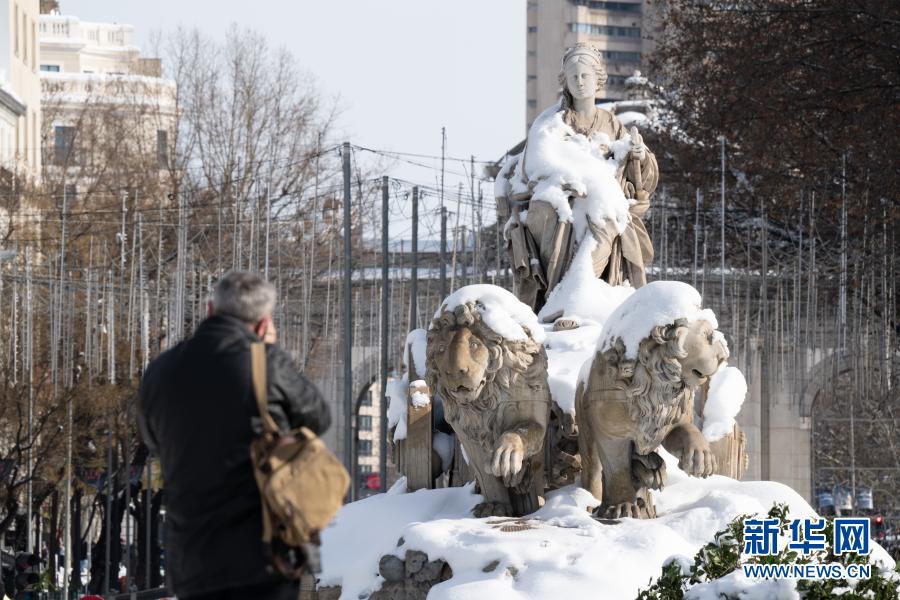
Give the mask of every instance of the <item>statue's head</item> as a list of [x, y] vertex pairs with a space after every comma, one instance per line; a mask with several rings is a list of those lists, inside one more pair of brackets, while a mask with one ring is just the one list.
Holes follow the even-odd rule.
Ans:
[[559, 82], [562, 88], [562, 102], [564, 110], [572, 107], [574, 99], [594, 98], [599, 90], [604, 86], [607, 80], [607, 73], [602, 60], [601, 51], [588, 43], [580, 42], [566, 50], [562, 60]]

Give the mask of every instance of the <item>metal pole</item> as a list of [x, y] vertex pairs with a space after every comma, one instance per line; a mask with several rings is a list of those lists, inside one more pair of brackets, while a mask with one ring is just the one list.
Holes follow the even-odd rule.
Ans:
[[[65, 524], [64, 537], [65, 556], [64, 561], [63, 596], [68, 600], [69, 584], [69, 576], [72, 564], [71, 549], [72, 549], [71, 530], [72, 471], [72, 454], [73, 418], [72, 399], [67, 394], [66, 403], [66, 432], [65, 496], [64, 517]], [[60, 251], [58, 308], [60, 312], [57, 321], [57, 334], [54, 346], [54, 354], [56, 353], [62, 331], [60, 322], [62, 317], [62, 305], [65, 288], [64, 282], [65, 276], [66, 228], [67, 204], [67, 190], [64, 182], [63, 189], [61, 240]]]
[[151, 508], [152, 498], [152, 459], [148, 455], [147, 460], [147, 484], [145, 506], [145, 565], [144, 588], [150, 589], [153, 585], [153, 579], [151, 575], [152, 562], [151, 557], [151, 550], [152, 546], [151, 542], [152, 532], [151, 520], [152, 512]]
[[721, 271], [720, 290], [720, 303], [719, 310], [724, 310], [725, 306], [725, 136], [720, 136], [721, 148], [721, 189], [720, 242], [721, 262], [720, 267]]
[[379, 459], [380, 491], [384, 493], [387, 489], [387, 457], [388, 445], [387, 441], [388, 431], [387, 404], [388, 345], [389, 335], [389, 289], [390, 285], [389, 274], [389, 249], [388, 245], [389, 233], [389, 179], [385, 175], [382, 179], [382, 279], [381, 340], [381, 394], [380, 417], [380, 450]]
[[343, 178], [343, 218], [344, 222], [343, 243], [344, 247], [343, 266], [344, 287], [343, 300], [344, 334], [344, 452], [344, 463], [351, 475], [350, 500], [354, 500], [356, 496], [356, 474], [352, 472], [353, 430], [352, 350], [352, 295], [351, 208], [351, 179], [350, 146], [349, 142], [344, 142], [342, 148]]
[[418, 211], [419, 191], [418, 186], [414, 186], [412, 192], [412, 240], [411, 244], [412, 264], [411, 270], [410, 303], [409, 330], [418, 329], [417, 295], [418, 277]]
[[106, 482], [106, 522], [105, 524], [106, 530], [104, 554], [105, 558], [104, 586], [104, 595], [109, 597], [110, 593], [111, 546], [112, 508], [112, 470], [113, 460], [112, 447], [113, 443], [112, 438], [112, 424], [109, 420], [112, 415], [108, 412], [107, 435], [107, 459]]
[[28, 551], [31, 552], [37, 544], [34, 543], [34, 534], [32, 520], [33, 488], [32, 484], [33, 470], [33, 454], [32, 450], [33, 440], [34, 388], [33, 349], [33, 292], [31, 248], [27, 247], [25, 253], [26, 269], [26, 355], [28, 374], [28, 417], [27, 432], [28, 446], [27, 457], [26, 518]]
[[692, 284], [696, 289], [697, 281], [698, 257], [699, 233], [699, 223], [700, 207], [702, 200], [702, 194], [699, 188], [696, 190], [695, 211], [694, 234], [693, 270], [692, 268]]
[[442, 203], [441, 210], [440, 235], [440, 299], [441, 303], [447, 294], [446, 252], [447, 248], [447, 217], [446, 208]]
[[760, 424], [761, 468], [760, 472], [762, 480], [769, 480], [771, 463], [770, 444], [771, 435], [770, 428], [770, 411], [771, 403], [769, 393], [769, 327], [769, 320], [768, 261], [768, 227], [767, 214], [763, 200], [761, 204], [762, 228], [762, 271], [760, 297], [762, 305], [762, 349], [760, 374], [761, 378], [760, 387], [761, 391]]
[[266, 186], [266, 219], [265, 223], [264, 266], [264, 277], [268, 282], [269, 276], [270, 241], [270, 210], [271, 200], [269, 183]]

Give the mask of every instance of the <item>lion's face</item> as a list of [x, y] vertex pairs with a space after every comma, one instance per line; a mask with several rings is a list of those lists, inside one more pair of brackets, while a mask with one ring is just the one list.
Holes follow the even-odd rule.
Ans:
[[468, 327], [444, 330], [436, 341], [435, 365], [442, 378], [445, 390], [451, 393], [458, 402], [478, 397], [486, 384], [488, 371], [491, 361], [491, 354], [484, 342]]
[[715, 331], [708, 321], [699, 320], [689, 322], [683, 344], [686, 355], [682, 358], [678, 359], [682, 368], [682, 376], [685, 382], [692, 390], [706, 383], [711, 376], [719, 369], [721, 364], [728, 358], [728, 351], [724, 344], [717, 338]]

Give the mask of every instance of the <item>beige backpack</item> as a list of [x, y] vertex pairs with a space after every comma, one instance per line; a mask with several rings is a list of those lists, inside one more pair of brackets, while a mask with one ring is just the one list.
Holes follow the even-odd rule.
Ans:
[[251, 455], [255, 476], [261, 494], [263, 518], [263, 542], [270, 555], [274, 568], [285, 577], [296, 579], [302, 575], [304, 570], [314, 573], [319, 572], [318, 555], [319, 532], [332, 520], [342, 504], [350, 483], [349, 475], [339, 460], [313, 432], [304, 427], [288, 432], [281, 431], [267, 410], [266, 356], [264, 343], [252, 343], [251, 348], [251, 363], [252, 385], [263, 427], [262, 433], [251, 442]]

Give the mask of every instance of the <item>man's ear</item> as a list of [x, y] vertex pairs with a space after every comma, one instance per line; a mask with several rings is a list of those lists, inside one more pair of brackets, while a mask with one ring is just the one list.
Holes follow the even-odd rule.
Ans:
[[214, 313], [214, 309], [212, 300], [208, 300], [207, 303], [207, 316], [212, 316]]
[[261, 339], [264, 339], [269, 328], [271, 326], [272, 320], [271, 316], [266, 316], [255, 324], [253, 329], [255, 334]]

